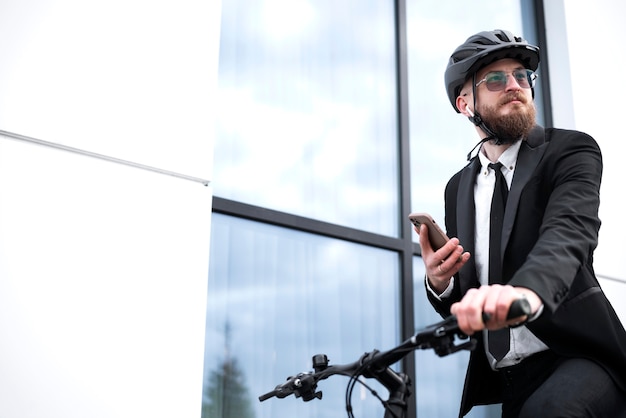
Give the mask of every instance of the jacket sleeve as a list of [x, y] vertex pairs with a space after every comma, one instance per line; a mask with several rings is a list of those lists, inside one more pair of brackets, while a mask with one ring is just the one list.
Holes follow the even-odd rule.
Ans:
[[[554, 313], [567, 296], [574, 297], [571, 293], [575, 279], [580, 275], [593, 278], [592, 255], [597, 244], [600, 222], [598, 215], [600, 186], [602, 173], [602, 156], [598, 145], [594, 139], [587, 135], [576, 131], [552, 130], [545, 154], [521, 197], [523, 211], [517, 214], [516, 229], [507, 250], [504, 269], [511, 273], [509, 284], [529, 288], [537, 293], [544, 302], [545, 314]], [[519, 258], [520, 253], [528, 256]], [[507, 260], [513, 260], [507, 266]]]

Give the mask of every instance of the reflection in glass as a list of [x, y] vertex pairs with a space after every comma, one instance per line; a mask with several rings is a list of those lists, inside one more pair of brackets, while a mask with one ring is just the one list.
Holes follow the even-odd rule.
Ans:
[[[345, 412], [344, 396], [348, 379], [340, 376], [320, 382], [318, 389], [323, 391], [325, 398], [305, 403], [293, 396], [283, 399], [273, 399], [260, 403], [257, 398], [294, 374], [311, 370], [311, 357], [316, 354], [327, 354], [332, 364], [348, 363], [357, 360], [364, 352], [394, 347], [399, 341], [399, 276], [398, 257], [396, 253], [262, 224], [214, 213], [212, 221], [211, 254], [208, 296], [203, 409], [203, 418], [229, 418], [235, 415], [226, 415], [236, 402], [244, 407], [238, 413], [256, 417], [321, 417], [342, 416]], [[370, 393], [358, 388], [352, 400], [356, 417], [382, 417], [382, 406]], [[384, 388], [373, 385], [382, 394], [386, 394]]]
[[219, 98], [213, 187], [217, 196], [387, 235], [398, 236], [398, 152], [397, 105], [393, 3], [374, 0], [311, 1], [303, 0], [232, 0], [224, 2], [219, 63]]

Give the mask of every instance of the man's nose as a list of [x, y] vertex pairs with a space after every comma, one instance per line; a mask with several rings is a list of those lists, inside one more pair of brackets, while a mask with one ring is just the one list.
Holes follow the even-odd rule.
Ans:
[[512, 74], [507, 74], [506, 77], [506, 84], [505, 91], [523, 90], [521, 89], [523, 89], [517, 80], [517, 78]]

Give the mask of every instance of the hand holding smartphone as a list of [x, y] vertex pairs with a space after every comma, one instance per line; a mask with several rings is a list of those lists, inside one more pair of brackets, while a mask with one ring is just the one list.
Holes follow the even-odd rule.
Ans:
[[428, 229], [428, 237], [431, 245], [434, 251], [436, 251], [442, 247], [449, 239], [447, 236], [430, 215], [426, 213], [411, 213], [409, 216], [410, 221], [419, 229], [422, 224], [426, 224]]

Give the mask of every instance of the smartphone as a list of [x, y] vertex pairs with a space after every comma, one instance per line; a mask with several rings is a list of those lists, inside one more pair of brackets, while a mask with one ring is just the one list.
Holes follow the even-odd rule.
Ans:
[[430, 215], [426, 213], [411, 213], [409, 216], [410, 221], [418, 228], [424, 223], [428, 228], [429, 241], [430, 241], [432, 247], [435, 251], [441, 248], [449, 239], [447, 236]]

